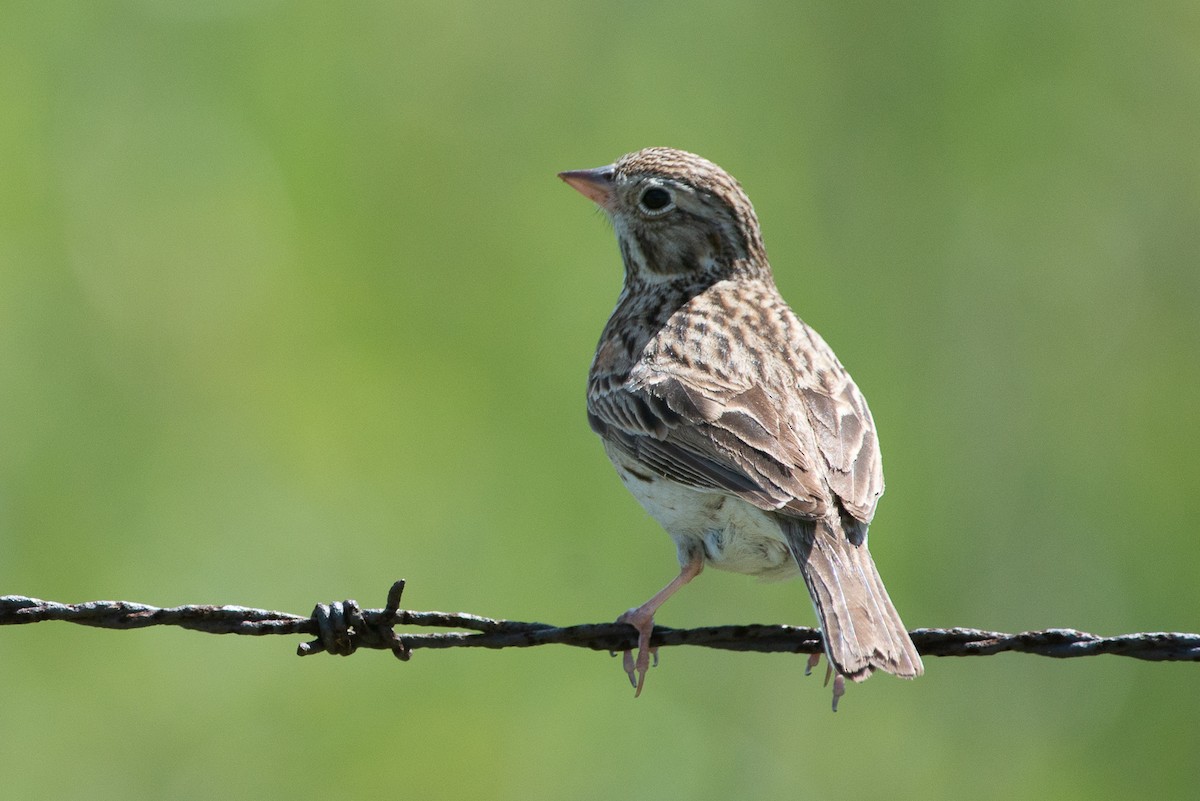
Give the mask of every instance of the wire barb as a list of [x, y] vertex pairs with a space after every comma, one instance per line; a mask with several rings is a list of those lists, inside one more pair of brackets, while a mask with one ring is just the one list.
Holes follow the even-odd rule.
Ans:
[[405, 580], [397, 580], [390, 589], [384, 609], [363, 611], [355, 600], [350, 600], [316, 605], [311, 618], [318, 630], [318, 639], [298, 645], [297, 653], [300, 657], [322, 652], [348, 657], [360, 647], [389, 648], [400, 661], [407, 661], [411, 656], [411, 650], [394, 631]]
[[[588, 624], [560, 627], [542, 623], [501, 620], [463, 613], [400, 610], [400, 603], [405, 584], [401, 579], [391, 586], [384, 609], [362, 609], [352, 600], [317, 605], [310, 617], [275, 611], [236, 606], [193, 605], [164, 608], [124, 601], [94, 601], [77, 604], [65, 604], [17, 595], [0, 596], [0, 625], [16, 625], [55, 620], [102, 628], [125, 629], [167, 625], [215, 634], [268, 635], [307, 635], [316, 638], [298, 646], [300, 656], [323, 652], [346, 656], [361, 648], [389, 650], [399, 659], [407, 662], [413, 649], [466, 647], [503, 648], [557, 644], [603, 651], [621, 651], [634, 647], [636, 634], [624, 623]], [[1014, 634], [956, 627], [916, 629], [909, 633], [923, 656], [985, 656], [1009, 651], [1064, 659], [1105, 654], [1155, 661], [1200, 661], [1200, 633], [1147, 632], [1105, 637], [1072, 629], [1055, 628]], [[650, 643], [656, 647], [691, 645], [725, 650], [817, 654], [823, 650], [820, 630], [780, 625], [728, 625], [690, 629], [655, 628]], [[395, 626], [447, 628], [455, 631], [420, 634], [395, 632]]]

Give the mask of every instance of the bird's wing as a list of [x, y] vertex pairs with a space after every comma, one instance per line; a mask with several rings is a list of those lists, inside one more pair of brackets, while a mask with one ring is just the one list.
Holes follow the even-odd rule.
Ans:
[[822, 338], [802, 322], [792, 338], [803, 337], [804, 341], [792, 345], [802, 347], [808, 358], [808, 369], [797, 387], [826, 476], [829, 487], [840, 500], [843, 508], [855, 519], [865, 524], [870, 522], [884, 487], [880, 452], [873, 420], [865, 399], [845, 369]]
[[819, 518], [827, 512], [828, 494], [804, 446], [806, 417], [782, 414], [778, 403], [762, 387], [715, 386], [711, 381], [695, 382], [678, 375], [658, 375], [645, 382], [629, 382], [589, 397], [589, 421], [593, 429], [614, 446], [665, 477], [688, 486], [732, 493], [763, 509], [785, 511], [807, 518]]
[[[862, 526], [855, 538], [864, 534], [883, 488], [881, 462], [872, 417], [861, 394], [828, 345], [783, 305], [779, 320], [793, 356], [786, 368], [768, 376], [749, 369], [716, 370], [655, 360], [637, 367], [626, 381], [594, 384], [589, 390], [589, 420], [593, 429], [617, 448], [666, 477], [689, 486], [732, 493], [761, 508], [812, 519], [825, 516], [834, 502]], [[730, 348], [764, 352], [765, 344], [731, 341]], [[753, 363], [731, 352], [726, 366]]]

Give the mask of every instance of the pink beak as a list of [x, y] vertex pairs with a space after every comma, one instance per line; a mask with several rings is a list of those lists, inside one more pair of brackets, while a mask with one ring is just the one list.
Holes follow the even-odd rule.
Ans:
[[578, 191], [601, 207], [607, 210], [612, 196], [614, 168], [612, 164], [597, 168], [584, 170], [565, 171], [558, 173], [559, 177]]

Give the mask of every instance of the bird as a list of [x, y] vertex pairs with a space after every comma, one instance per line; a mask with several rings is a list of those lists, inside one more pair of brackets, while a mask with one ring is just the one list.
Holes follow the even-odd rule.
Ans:
[[[623, 288], [601, 335], [587, 380], [587, 419], [626, 488], [673, 539], [681, 569], [677, 576], [645, 602], [617, 618], [637, 630], [636, 652], [624, 651], [623, 666], [638, 696], [657, 650], [650, 646], [655, 614], [667, 599], [702, 572], [705, 566], [775, 580], [803, 577], [823, 635], [823, 649], [834, 677], [833, 711], [848, 679], [860, 683], [878, 669], [906, 679], [923, 674], [922, 660], [886, 590], [867, 547], [868, 529], [884, 486], [877, 430], [863, 395], [828, 344], [793, 312], [777, 289], [754, 208], [738, 181], [713, 162], [684, 150], [650, 146], [598, 168], [559, 172], [560, 178], [604, 210], [615, 232], [624, 268]], [[807, 673], [821, 655], [810, 657]]]

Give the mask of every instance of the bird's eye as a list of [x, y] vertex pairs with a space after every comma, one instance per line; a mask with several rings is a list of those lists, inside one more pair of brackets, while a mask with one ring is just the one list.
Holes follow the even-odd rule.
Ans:
[[670, 210], [674, 205], [673, 199], [669, 191], [659, 186], [651, 186], [642, 193], [639, 200], [639, 207], [645, 213], [651, 215], [660, 215]]

